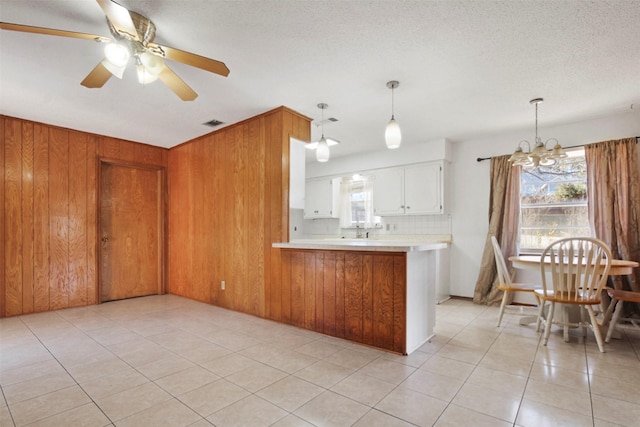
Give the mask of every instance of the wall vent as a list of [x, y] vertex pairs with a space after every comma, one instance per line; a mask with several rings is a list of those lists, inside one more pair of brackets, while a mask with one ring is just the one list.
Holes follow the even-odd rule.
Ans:
[[211, 119], [213, 120], [208, 121], [202, 124], [211, 127], [216, 127], [221, 125], [225, 123], [221, 121], [216, 119]]

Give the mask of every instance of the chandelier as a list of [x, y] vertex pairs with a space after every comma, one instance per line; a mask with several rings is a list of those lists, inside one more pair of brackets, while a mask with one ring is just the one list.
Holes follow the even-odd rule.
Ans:
[[[526, 140], [520, 141], [515, 151], [508, 160], [514, 166], [549, 166], [555, 164], [558, 159], [567, 157], [566, 153], [559, 143], [557, 139], [551, 138], [543, 143], [541, 139], [538, 135], [538, 105], [543, 102], [543, 98], [534, 98], [529, 103], [535, 106], [535, 137], [533, 150], [531, 150], [531, 144]], [[548, 142], [556, 142], [552, 149], [547, 148]], [[528, 147], [526, 152], [523, 148], [523, 142]]]

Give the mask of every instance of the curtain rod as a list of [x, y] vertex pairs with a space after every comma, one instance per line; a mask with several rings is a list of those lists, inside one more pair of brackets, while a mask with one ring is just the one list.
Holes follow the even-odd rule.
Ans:
[[[561, 147], [564, 149], [568, 149], [584, 147], [584, 145], [588, 145], [587, 144], [584, 144], [580, 145], [573, 145], [575, 146]], [[483, 161], [492, 159], [492, 157], [479, 157], [476, 159], [478, 163]], [[640, 136], [636, 136], [636, 143], [639, 143], [640, 141]]]

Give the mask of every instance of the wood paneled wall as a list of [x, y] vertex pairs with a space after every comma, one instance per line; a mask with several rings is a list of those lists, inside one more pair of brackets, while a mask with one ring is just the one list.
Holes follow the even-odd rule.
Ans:
[[167, 149], [86, 133], [0, 115], [0, 164], [2, 168], [0, 188], [0, 301], [0, 317], [52, 310], [62, 308], [97, 304], [97, 176], [98, 158], [103, 158], [166, 167], [168, 162]]
[[[310, 119], [284, 107], [273, 110], [173, 148], [169, 151], [169, 292], [242, 312], [270, 318], [264, 296], [271, 292], [271, 282], [280, 280], [280, 251], [271, 247], [272, 242], [288, 241], [289, 189], [289, 137], [310, 140]], [[226, 285], [226, 290], [221, 289], [222, 280]]]

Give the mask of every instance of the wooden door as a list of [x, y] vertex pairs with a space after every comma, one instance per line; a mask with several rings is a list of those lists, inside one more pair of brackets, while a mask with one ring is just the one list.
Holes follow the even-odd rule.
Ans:
[[100, 252], [99, 289], [100, 302], [115, 300], [162, 293], [164, 276], [163, 271], [164, 260], [163, 227], [164, 220], [163, 207], [163, 170], [101, 161], [100, 166], [100, 215], [99, 219], [100, 235]]

